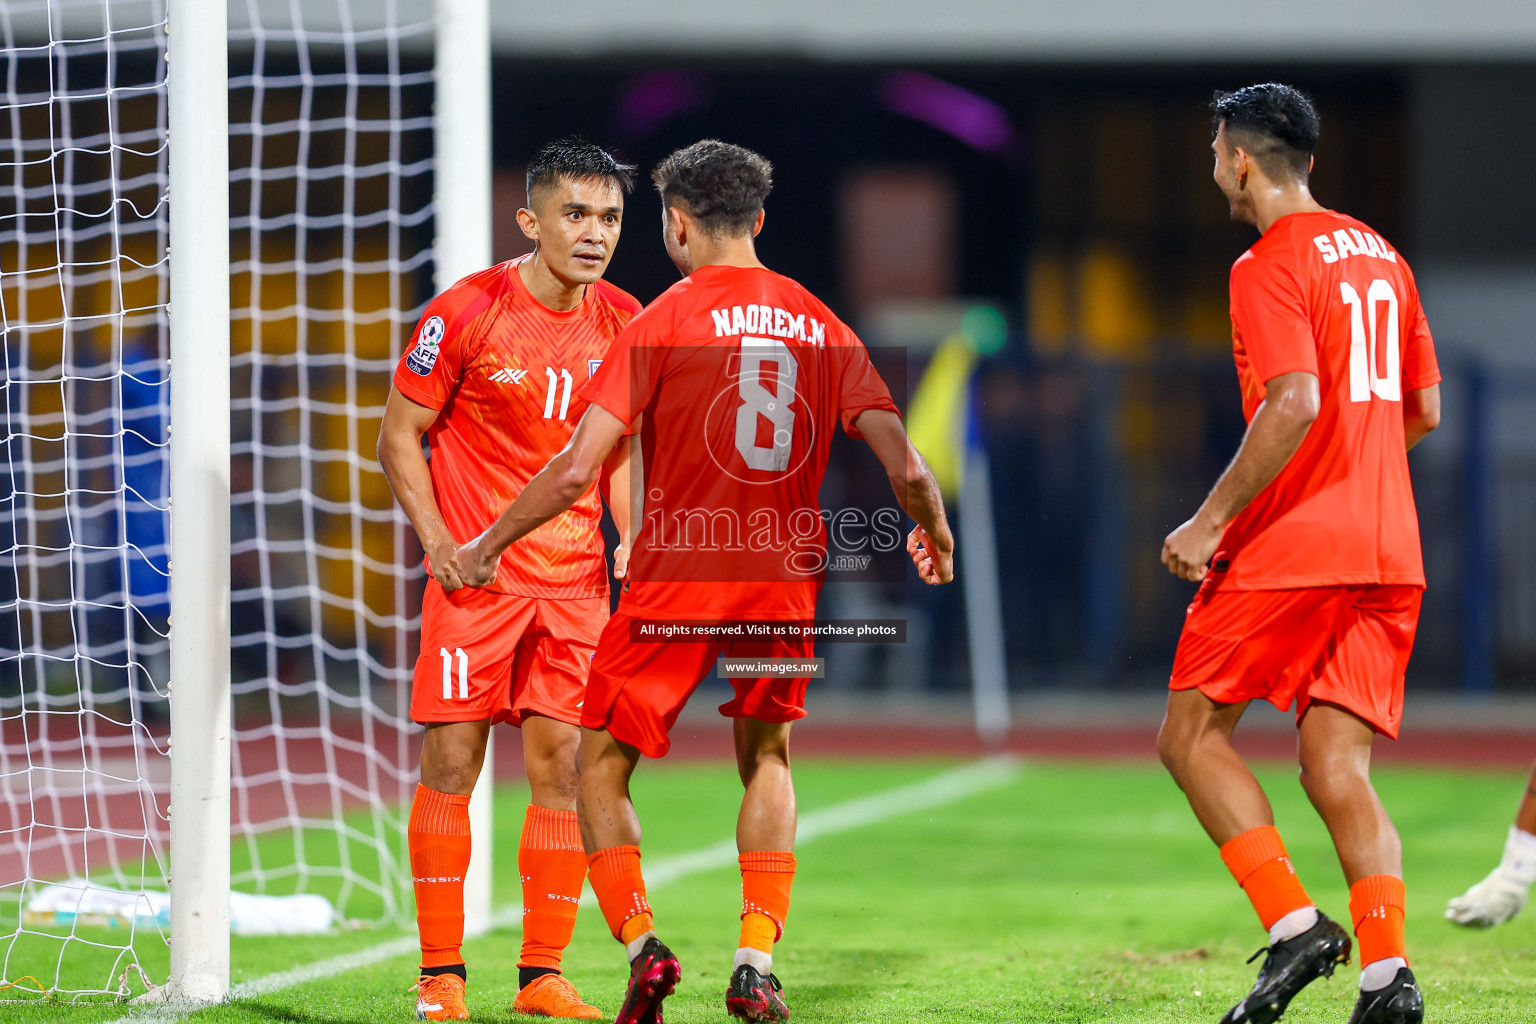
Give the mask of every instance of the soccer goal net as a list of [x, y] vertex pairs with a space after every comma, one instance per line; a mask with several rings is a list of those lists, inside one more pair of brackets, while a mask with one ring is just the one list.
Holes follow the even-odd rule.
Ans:
[[[228, 250], [228, 508], [228, 630], [228, 681], [194, 678], [197, 623], [171, 616], [173, 591], [187, 595], [205, 567], [171, 543], [191, 514], [174, 461], [205, 430], [181, 403], [202, 386], [186, 374], [198, 351], [188, 264], [197, 250], [175, 251], [176, 217], [202, 208], [177, 170], [176, 152], [203, 131], [176, 120], [177, 81], [207, 41], [189, 35], [192, 6], [224, 0], [8, 0], [0, 5], [7, 146], [0, 164], [0, 315], [3, 325], [5, 435], [0, 478], [0, 1000], [126, 998], [163, 984], [176, 967], [176, 903], [187, 900], [194, 857], [173, 842], [173, 750], [208, 742], [228, 719], [230, 851], [229, 914], [233, 934], [406, 924], [412, 911], [404, 833], [417, 756], [406, 711], [421, 587], [420, 553], [375, 461], [374, 444], [395, 360], [434, 284], [434, 176], [437, 23], [457, 0], [230, 0], [220, 20], [227, 48], [227, 224], [210, 229]], [[188, 721], [191, 706], [212, 708], [204, 722]]]

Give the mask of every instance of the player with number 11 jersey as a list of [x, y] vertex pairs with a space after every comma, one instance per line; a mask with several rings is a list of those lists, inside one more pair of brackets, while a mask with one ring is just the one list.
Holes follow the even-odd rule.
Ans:
[[[499, 560], [485, 587], [466, 587], [454, 554], [459, 544], [481, 532], [569, 440], [588, 403], [576, 392], [600, 366], [614, 338], [640, 309], [636, 300], [601, 279], [619, 238], [631, 169], [589, 142], [566, 140], [542, 148], [528, 165], [528, 206], [518, 212], [519, 225], [536, 246], [535, 252], [470, 275], [431, 300], [395, 372], [380, 431], [379, 455], [390, 485], [421, 540], [430, 574], [422, 601], [420, 652], [412, 681], [411, 718], [425, 726], [419, 784], [407, 829], [422, 954], [417, 992], [417, 1016], [431, 1021], [467, 1018], [468, 970], [463, 960], [464, 888], [471, 847], [468, 804], [495, 722], [519, 726], [530, 795], [517, 856], [525, 906], [514, 1012], [544, 1017], [594, 1019], [601, 1016], [560, 973], [586, 871], [574, 806], [575, 749], [591, 660], [610, 607], [598, 487], [586, 488], [565, 511]], [[627, 497], [632, 447], [626, 440], [603, 466], [614, 521], [627, 545], [632, 535]], [[423, 434], [432, 458], [422, 458]]]
[[[445, 524], [456, 538], [473, 538], [515, 498], [527, 481], [564, 447], [588, 403], [579, 391], [605, 358], [615, 336], [641, 309], [636, 299], [604, 280], [592, 284], [584, 301], [569, 311], [552, 310], [531, 296], [518, 271], [526, 255], [463, 279], [432, 301], [394, 375], [393, 385], [411, 401], [440, 412], [427, 433], [433, 489]], [[495, 580], [483, 591], [539, 599], [602, 599], [604, 619], [609, 590], [600, 525], [602, 505], [596, 488], [585, 493], [570, 509], [503, 554]], [[423, 691], [414, 710], [425, 710], [433, 697]]]

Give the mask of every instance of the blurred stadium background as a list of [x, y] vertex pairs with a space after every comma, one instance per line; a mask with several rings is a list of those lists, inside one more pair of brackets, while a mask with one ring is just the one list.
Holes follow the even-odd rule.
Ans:
[[[1445, 372], [1445, 423], [1412, 457], [1430, 587], [1409, 681], [1406, 737], [1396, 746], [1410, 760], [1523, 765], [1536, 752], [1536, 8], [1517, 0], [1476, 3], [1306, 0], [1244, 8], [1189, 1], [492, 4], [492, 208], [495, 259], [527, 251], [514, 212], [524, 201], [522, 162], [544, 141], [575, 133], [612, 149], [644, 173], [672, 149], [710, 135], [758, 149], [776, 165], [763, 260], [816, 292], [879, 350], [899, 402], [932, 388], [922, 426], [941, 474], [955, 481], [961, 550], [978, 544], [995, 553], [997, 587], [927, 589], [878, 579], [832, 581], [823, 596], [824, 617], [906, 618], [908, 645], [829, 645], [827, 680], [813, 692], [801, 750], [910, 756], [979, 750], [972, 685], [979, 673], [1010, 697], [1015, 751], [1148, 757], [1188, 588], [1158, 563], [1161, 538], [1192, 510], [1236, 447], [1243, 425], [1231, 361], [1225, 279], [1252, 230], [1232, 223], [1211, 180], [1207, 102], [1214, 89], [1279, 79], [1308, 90], [1324, 118], [1313, 191], [1325, 203], [1367, 221], [1407, 256], [1416, 273]], [[414, 755], [403, 688], [416, 653], [420, 552], [371, 462], [391, 367], [421, 308], [434, 292], [432, 3], [248, 0], [230, 4], [236, 884], [285, 891], [359, 872], [375, 880], [355, 916], [401, 921], [398, 800], [408, 792]], [[1, 764], [12, 849], [0, 846], [0, 866], [78, 873], [97, 837], [53, 794], [62, 824], [24, 853], [22, 834], [37, 840], [28, 789], [80, 744], [81, 726], [52, 739], [24, 732], [33, 707], [113, 711], [139, 724], [92, 733], [103, 749], [133, 750], [164, 734], [164, 533], [148, 509], [120, 520], [121, 494], [165, 495], [154, 454], [95, 448], [63, 428], [93, 402], [118, 402], [118, 433], [161, 438], [165, 411], [163, 273], [124, 277], [112, 301], [103, 278], [69, 294], [16, 270], [28, 227], [0, 239], [7, 306], [8, 475]], [[20, 101], [58, 88], [57, 62], [10, 50], [11, 190], [3, 214], [22, 226], [46, 204], [36, 141], [108, 130], [107, 109], [51, 121]], [[676, 279], [657, 237], [657, 200], [642, 181], [608, 278], [648, 302]], [[133, 881], [133, 856], [153, 860], [164, 824], [159, 768], [84, 787], [106, 806], [147, 793], [135, 856], [106, 843], [116, 876]], [[164, 168], [112, 168], [126, 186], [116, 197], [138, 203], [150, 232], [113, 243], [153, 271]], [[824, 501], [830, 506], [886, 501], [868, 455], [842, 445]], [[9, 388], [54, 367], [130, 367], [139, 385], [114, 391]], [[679, 755], [714, 756], [727, 750], [707, 682], [677, 740]], [[68, 302], [149, 312], [117, 329], [58, 326]], [[9, 47], [36, 46], [40, 0], [0, 0]], [[146, 34], [105, 73], [153, 80], [165, 37]], [[154, 101], [115, 103], [111, 130], [152, 137], [164, 112]], [[309, 827], [333, 828], [367, 805], [379, 822], [343, 830], [336, 856], [304, 845]], [[157, 0], [72, 5], [99, 14], [133, 8], [147, 27], [164, 14]], [[61, 260], [85, 267], [109, 244], [79, 224], [78, 246]], [[80, 606], [88, 593], [117, 593], [141, 618]], [[1000, 653], [973, 639], [977, 614], [999, 616]], [[1250, 738], [1254, 751], [1285, 755], [1287, 733], [1277, 727]], [[102, 54], [83, 45], [76, 82], [101, 75]], [[145, 564], [78, 553], [134, 544]], [[354, 839], [379, 866], [347, 862]]]
[[[1196, 505], [1242, 436], [1225, 296], [1227, 268], [1255, 236], [1232, 222], [1210, 179], [1208, 99], [1213, 89], [1277, 78], [1313, 92], [1325, 121], [1313, 187], [1323, 202], [1375, 224], [1413, 263], [1446, 368], [1446, 425], [1413, 460], [1431, 584], [1410, 679], [1413, 691], [1530, 694], [1536, 686], [1536, 345], [1536, 204], [1528, 192], [1505, 182], [1503, 168], [1536, 160], [1530, 96], [1536, 93], [1536, 18], [1526, 6], [1287, 3], [1238, 12], [1205, 4], [855, 4], [717, 5], [598, 5], [579, 28], [550, 14], [497, 15], [495, 86], [498, 257], [523, 250], [511, 213], [520, 202], [518, 160], [545, 139], [571, 130], [614, 147], [644, 168], [687, 141], [713, 135], [760, 149], [777, 164], [777, 181], [761, 246], [765, 261], [825, 296], [871, 345], [912, 343], [912, 336], [882, 337], [894, 307], [953, 302], [989, 304], [1006, 313], [1008, 340], [977, 364], [974, 396], [992, 478], [1010, 690], [1015, 693], [1156, 687], [1167, 670], [1189, 590], [1156, 561], [1162, 537]], [[828, 686], [945, 693], [969, 686], [964, 601], [911, 586], [881, 595], [931, 623], [929, 653], [827, 681]], [[610, 277], [647, 300], [675, 276], [653, 236], [654, 199], [637, 194]]]
[[[1325, 122], [1313, 185], [1321, 200], [1377, 226], [1415, 266], [1446, 370], [1446, 425], [1413, 460], [1431, 584], [1409, 684], [1415, 692], [1527, 695], [1536, 687], [1536, 397], [1535, 199], [1505, 181], [1503, 169], [1536, 159], [1530, 96], [1536, 92], [1536, 16], [1523, 4], [1282, 3], [1239, 12], [1200, 2], [922, 5], [855, 2], [827, 5], [597, 5], [578, 27], [550, 12], [497, 13], [495, 89], [498, 257], [523, 250], [512, 216], [520, 198], [518, 160], [545, 139], [572, 130], [611, 146], [644, 167], [696, 137], [717, 136], [762, 150], [779, 170], [761, 248], [765, 260], [828, 299], [873, 344], [911, 345], [915, 386], [927, 357], [910, 329], [888, 335], [894, 316], [922, 303], [987, 304], [1005, 313], [1008, 338], [977, 363], [973, 394], [992, 481], [1010, 692], [1021, 694], [1156, 687], [1169, 665], [1188, 590], [1156, 562], [1162, 536], [1191, 511], [1241, 438], [1225, 293], [1227, 267], [1255, 236], [1232, 222], [1210, 179], [1208, 99], [1213, 89], [1277, 78], [1313, 92]], [[912, 586], [879, 595], [931, 624], [927, 657], [862, 667], [828, 686], [914, 692], [963, 692], [970, 678], [963, 600]], [[654, 199], [636, 195], [611, 278], [648, 300], [675, 276], [653, 237]]]
[[[1509, 175], [1536, 160], [1536, 16], [1526, 4], [1286, 3], [1243, 13], [1189, 0], [1159, 5], [970, 3], [953, 10], [921, 4], [592, 4], [575, 20], [556, 7], [498, 4], [493, 12], [494, 242], [497, 260], [527, 250], [513, 217], [523, 198], [520, 161], [545, 140], [576, 132], [647, 169], [674, 147], [712, 135], [761, 149], [778, 167], [763, 258], [825, 297], [871, 344], [909, 347], [914, 388], [945, 325], [975, 304], [1002, 311], [1008, 334], [984, 346], [972, 386], [981, 441], [990, 460], [1010, 692], [1021, 694], [1156, 687], [1169, 662], [1188, 591], [1156, 562], [1161, 537], [1193, 507], [1236, 446], [1242, 427], [1229, 353], [1226, 270], [1255, 236], [1232, 222], [1209, 179], [1207, 101], [1213, 89], [1275, 78], [1313, 92], [1325, 119], [1314, 184], [1321, 199], [1374, 225], [1413, 262], [1446, 368], [1445, 426], [1413, 458], [1431, 584], [1409, 684], [1415, 693], [1528, 695], [1536, 690], [1536, 353], [1530, 326], [1536, 319], [1536, 199]], [[919, 694], [965, 693], [971, 680], [963, 599], [901, 586], [830, 588], [831, 608], [899, 605], [927, 631], [922, 657], [853, 660], [827, 687]], [[634, 197], [610, 279], [648, 301], [676, 278], [655, 237], [655, 198], [643, 186]], [[405, 278], [418, 306], [430, 293], [430, 265]]]

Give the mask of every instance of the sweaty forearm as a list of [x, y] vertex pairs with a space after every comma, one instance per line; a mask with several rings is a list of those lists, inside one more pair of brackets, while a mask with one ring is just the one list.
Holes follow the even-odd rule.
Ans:
[[908, 453], [907, 468], [904, 479], [891, 479], [892, 487], [904, 511], [938, 543], [952, 543], [940, 489], [931, 469], [913, 447]]
[[424, 550], [430, 551], [436, 546], [455, 543], [435, 501], [428, 465], [421, 449], [419, 438], [391, 435], [381, 439], [378, 456], [388, 483], [397, 501], [416, 531]]
[[1223, 527], [1233, 519], [1276, 478], [1298, 449], [1308, 433], [1312, 420], [1310, 416], [1297, 415], [1266, 401], [1256, 413], [1237, 453], [1204, 502], [1198, 515], [1215, 525]]
[[592, 485], [593, 480], [576, 472], [567, 448], [536, 474], [515, 500], [481, 537], [482, 554], [499, 557], [510, 545], [566, 510]]

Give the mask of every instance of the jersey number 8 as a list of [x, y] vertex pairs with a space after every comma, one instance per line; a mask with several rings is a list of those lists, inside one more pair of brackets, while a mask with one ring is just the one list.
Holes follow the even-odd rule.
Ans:
[[[781, 472], [788, 468], [795, 420], [793, 405], [798, 374], [798, 365], [788, 347], [776, 338], [742, 337], [738, 394], [743, 404], [737, 408], [735, 427], [735, 445], [748, 467], [754, 470]], [[768, 420], [773, 430], [772, 443], [765, 447], [758, 443], [758, 416]], [[776, 381], [776, 390], [770, 390], [764, 383], [768, 378]], [[764, 364], [771, 364], [772, 368], [765, 372]]]

